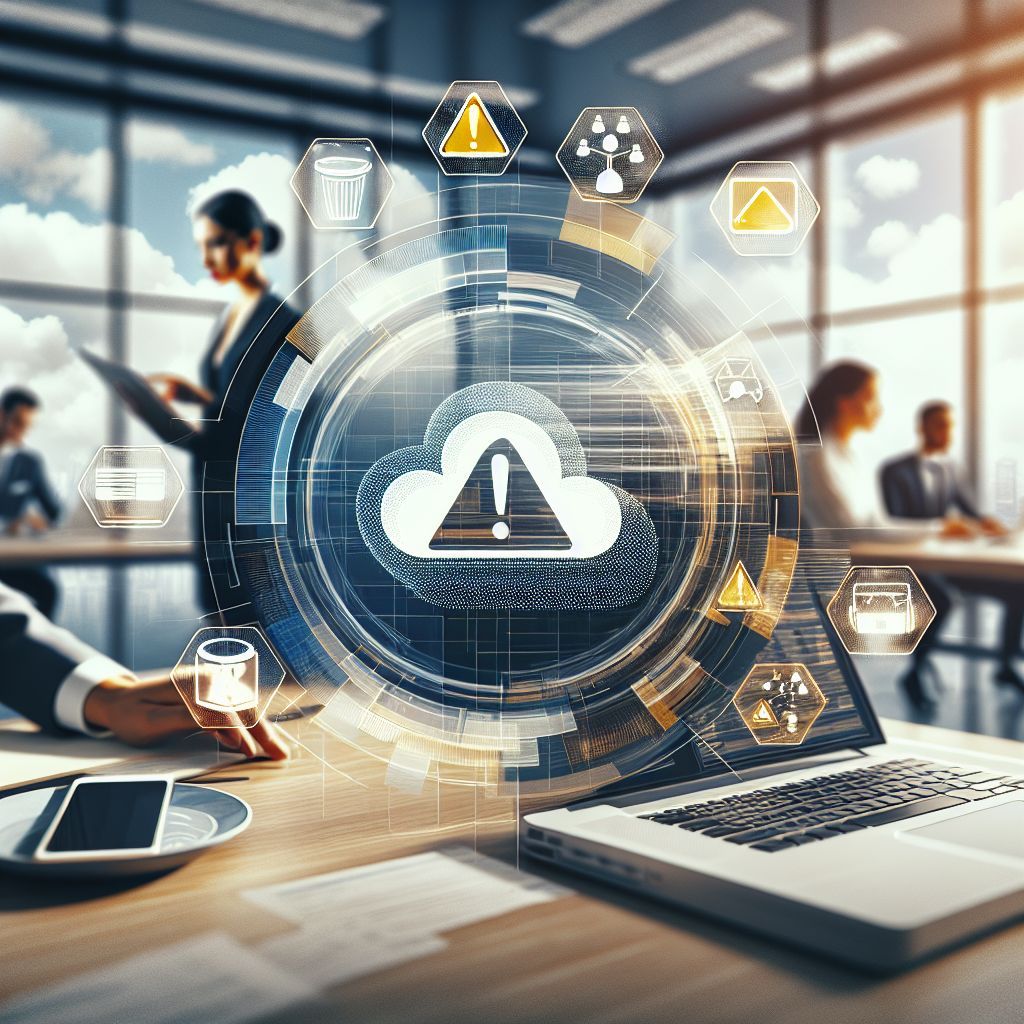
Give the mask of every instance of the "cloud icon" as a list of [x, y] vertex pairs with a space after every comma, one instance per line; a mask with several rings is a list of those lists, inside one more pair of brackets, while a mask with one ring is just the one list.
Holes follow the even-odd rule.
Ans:
[[355, 513], [362, 538], [378, 562], [393, 576], [428, 602], [447, 608], [519, 608], [592, 609], [617, 607], [638, 599], [652, 583], [657, 560], [657, 538], [652, 521], [638, 501], [622, 489], [587, 475], [585, 454], [575, 429], [554, 403], [533, 389], [509, 382], [486, 382], [466, 388], [445, 400], [430, 419], [422, 446], [401, 449], [376, 461], [360, 483]]

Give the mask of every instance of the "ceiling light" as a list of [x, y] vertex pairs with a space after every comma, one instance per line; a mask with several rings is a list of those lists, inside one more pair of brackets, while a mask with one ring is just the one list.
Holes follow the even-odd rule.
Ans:
[[349, 40], [361, 39], [386, 17], [385, 9], [377, 4], [352, 0], [288, 0], [287, 4], [276, 0], [200, 0], [205, 4], [243, 14]]
[[696, 75], [790, 35], [793, 27], [786, 22], [765, 12], [754, 9], [744, 9], [699, 31], [688, 35], [632, 60], [627, 66], [630, 71], [662, 83], [671, 84]]
[[546, 38], [551, 42], [567, 48], [582, 47], [673, 2], [672, 0], [561, 0], [563, 1], [523, 22], [521, 29], [527, 35]]
[[[839, 75], [851, 69], [902, 49], [906, 41], [899, 35], [887, 29], [871, 28], [833, 44], [820, 52], [822, 72], [828, 76]], [[814, 80], [816, 59], [814, 55], [805, 55], [756, 72], [749, 78], [752, 84], [770, 92], [782, 93], [809, 85]]]

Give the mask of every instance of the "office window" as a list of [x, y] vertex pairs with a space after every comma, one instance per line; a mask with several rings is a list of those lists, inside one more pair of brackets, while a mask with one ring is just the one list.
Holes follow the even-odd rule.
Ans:
[[828, 235], [828, 306], [832, 311], [879, 306], [962, 292], [964, 283], [963, 114], [957, 110], [883, 134], [834, 144], [828, 151], [829, 192], [823, 205]]
[[843, 359], [851, 359], [868, 364], [878, 370], [883, 415], [876, 429], [869, 434], [857, 434], [855, 442], [865, 461], [877, 464], [917, 446], [916, 415], [922, 404], [935, 399], [946, 400], [952, 404], [959, 418], [953, 454], [962, 459], [964, 451], [965, 386], [963, 348], [964, 325], [962, 312], [953, 311], [832, 329], [827, 336], [828, 363]]
[[30, 387], [43, 402], [27, 443], [44, 457], [52, 483], [65, 506], [65, 520], [74, 527], [93, 525], [76, 492], [78, 482], [99, 446], [109, 442], [109, 393], [97, 377], [72, 350], [83, 344], [102, 354], [106, 351], [107, 317], [104, 309], [50, 302], [39, 304], [4, 300], [0, 306], [0, 389], [16, 384]]
[[109, 245], [110, 155], [105, 114], [95, 108], [47, 103], [7, 94], [0, 98], [0, 281], [30, 281], [100, 289], [107, 286], [109, 273]]
[[984, 246], [984, 284], [990, 287], [1018, 283], [1024, 280], [1024, 177], [1021, 172], [1019, 141], [1024, 133], [1024, 93], [991, 98], [983, 107], [984, 143], [984, 183], [983, 206], [985, 221], [982, 234]]
[[1021, 415], [1020, 382], [1024, 380], [1024, 311], [1018, 302], [987, 306], [984, 315], [983, 350], [985, 355], [982, 377], [983, 400], [981, 406], [983, 457], [981, 477], [987, 507], [995, 510], [1009, 522], [1017, 523], [1021, 510], [1018, 490], [1022, 483], [1021, 471], [1024, 466], [1024, 419]]
[[296, 224], [301, 209], [288, 185], [295, 162], [290, 140], [250, 132], [240, 133], [232, 126], [134, 117], [125, 126], [129, 220], [132, 226], [128, 247], [127, 274], [130, 290], [230, 301], [235, 293], [212, 282], [203, 266], [193, 239], [191, 210], [204, 199], [225, 189], [240, 189], [253, 195], [264, 211], [283, 231], [284, 239], [279, 252], [266, 258], [265, 267], [277, 289], [286, 294], [296, 285], [298, 268]]

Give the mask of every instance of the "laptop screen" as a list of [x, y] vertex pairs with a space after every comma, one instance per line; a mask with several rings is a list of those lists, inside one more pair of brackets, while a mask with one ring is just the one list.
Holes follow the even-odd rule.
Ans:
[[640, 773], [599, 791], [598, 796], [615, 795], [779, 763], [833, 750], [864, 747], [884, 742], [882, 731], [856, 669], [825, 614], [825, 603], [815, 587], [798, 573], [785, 609], [772, 637], [758, 658], [758, 663], [801, 663], [807, 667], [828, 702], [801, 744], [759, 745], [732, 704], [701, 735]]

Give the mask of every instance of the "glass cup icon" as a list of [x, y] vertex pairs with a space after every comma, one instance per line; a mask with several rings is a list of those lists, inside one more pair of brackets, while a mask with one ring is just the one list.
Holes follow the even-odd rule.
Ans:
[[254, 709], [259, 705], [259, 665], [257, 652], [250, 642], [230, 637], [215, 637], [200, 644], [195, 654], [195, 697], [197, 705], [213, 711], [232, 712]]

